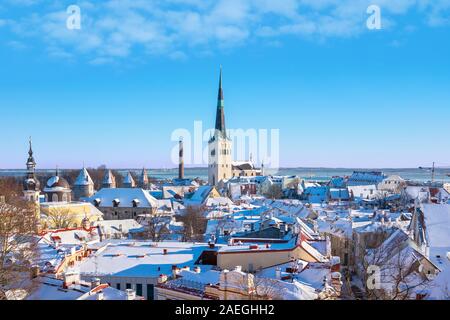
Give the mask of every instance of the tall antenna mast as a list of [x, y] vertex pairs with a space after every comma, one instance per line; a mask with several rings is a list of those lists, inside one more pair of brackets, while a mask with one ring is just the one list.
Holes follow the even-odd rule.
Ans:
[[433, 162], [432, 171], [432, 173], [431, 182], [434, 183], [435, 177], [435, 162]]

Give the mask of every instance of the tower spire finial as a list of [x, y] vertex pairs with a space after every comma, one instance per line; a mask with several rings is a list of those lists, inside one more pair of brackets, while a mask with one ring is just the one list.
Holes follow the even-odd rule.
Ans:
[[223, 87], [222, 83], [223, 81], [222, 77], [223, 79], [222, 72], [222, 65], [220, 65], [220, 69], [219, 86], [218, 99], [219, 103], [224, 100], [223, 91]]
[[30, 135], [29, 140], [29, 152], [28, 152], [31, 157], [33, 153], [32, 148], [32, 138]]

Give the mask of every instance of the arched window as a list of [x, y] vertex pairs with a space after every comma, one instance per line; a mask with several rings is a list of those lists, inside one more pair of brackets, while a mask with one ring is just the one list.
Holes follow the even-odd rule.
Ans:
[[52, 196], [52, 202], [58, 202], [59, 201], [58, 196], [55, 192]]
[[63, 202], [67, 202], [68, 201], [67, 194], [64, 193], [62, 196], [62, 200]]

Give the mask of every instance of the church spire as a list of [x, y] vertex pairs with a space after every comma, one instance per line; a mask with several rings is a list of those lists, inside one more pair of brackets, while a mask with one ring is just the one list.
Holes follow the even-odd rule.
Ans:
[[36, 165], [33, 154], [32, 145], [32, 140], [30, 136], [29, 141], [29, 150], [28, 152], [29, 156], [27, 160], [27, 166], [28, 170], [34, 170], [34, 169]]
[[222, 67], [221, 65], [220, 70], [219, 86], [218, 95], [217, 109], [216, 118], [216, 122], [215, 127], [216, 133], [218, 133], [222, 135], [222, 137], [226, 137], [225, 117], [224, 110], [224, 98], [222, 84]]

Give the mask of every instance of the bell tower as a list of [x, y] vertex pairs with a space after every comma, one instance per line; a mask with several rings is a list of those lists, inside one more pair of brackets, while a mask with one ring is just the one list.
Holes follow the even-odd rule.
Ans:
[[29, 149], [28, 154], [29, 154], [26, 165], [27, 167], [27, 172], [25, 180], [23, 182], [23, 188], [24, 198], [28, 201], [33, 202], [39, 204], [40, 187], [40, 183], [36, 176], [35, 172], [36, 164], [33, 153], [32, 146], [32, 141], [30, 136], [29, 143]]
[[219, 89], [216, 116], [215, 129], [214, 134], [208, 142], [209, 161], [208, 162], [208, 181], [209, 185], [217, 185], [222, 180], [226, 180], [232, 178], [232, 157], [231, 153], [232, 149], [232, 142], [227, 135], [225, 123], [224, 98], [222, 84], [222, 68], [220, 68]]

